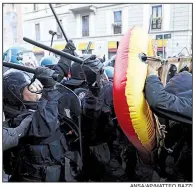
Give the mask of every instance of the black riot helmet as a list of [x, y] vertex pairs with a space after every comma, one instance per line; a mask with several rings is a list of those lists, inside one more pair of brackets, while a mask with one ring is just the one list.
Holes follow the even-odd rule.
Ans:
[[169, 70], [169, 73], [174, 76], [177, 72], [177, 68], [175, 64], [171, 64], [171, 66]]
[[84, 80], [85, 80], [85, 76], [81, 66], [79, 63], [73, 62], [72, 62], [70, 70], [71, 74], [71, 77], [75, 79]]
[[189, 67], [186, 66], [184, 67], [179, 71], [180, 73], [184, 71], [189, 71]]
[[177, 66], [175, 64], [171, 64], [168, 72], [167, 79], [166, 83], [168, 83], [170, 79], [176, 75], [177, 73]]
[[27, 74], [21, 71], [11, 69], [4, 73], [3, 78], [3, 100], [5, 104], [8, 104], [12, 106], [16, 106], [18, 107], [23, 104], [23, 91], [26, 86], [30, 84], [31, 80], [31, 77]]

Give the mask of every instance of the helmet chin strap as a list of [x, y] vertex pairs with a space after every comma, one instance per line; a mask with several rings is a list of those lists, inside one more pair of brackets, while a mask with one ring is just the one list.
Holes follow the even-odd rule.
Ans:
[[12, 90], [12, 88], [11, 90], [9, 86], [8, 88], [9, 90], [17, 100], [19, 100], [25, 109], [26, 109], [26, 107], [23, 102]]
[[36, 110], [37, 104], [37, 102], [29, 101], [23, 101], [24, 106], [25, 104], [25, 109], [31, 109]]
[[13, 91], [11, 91], [13, 90], [8, 87], [9, 90], [18, 101], [20, 101], [24, 109], [28, 109], [28, 108], [32, 109], [36, 109], [37, 103], [37, 102], [39, 99], [38, 97], [36, 102], [32, 101], [24, 101], [24, 100], [19, 98]]

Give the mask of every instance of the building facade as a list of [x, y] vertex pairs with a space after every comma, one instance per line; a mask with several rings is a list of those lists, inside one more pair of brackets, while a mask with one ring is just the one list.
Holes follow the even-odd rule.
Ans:
[[[181, 52], [185, 55], [186, 54], [187, 56], [188, 52], [192, 55], [192, 4], [154, 4], [151, 6], [152, 10], [152, 16], [150, 34], [153, 38], [154, 39], [154, 43], [157, 47], [157, 49], [160, 55], [164, 55], [164, 57], [168, 57], [171, 56], [176, 55]], [[186, 47], [188, 51], [184, 50], [183, 51], [184, 47]]]
[[[192, 35], [192, 4], [52, 4], [68, 38], [73, 40], [77, 48], [77, 53], [83, 53], [88, 45], [88, 42], [92, 42], [90, 49], [90, 53], [94, 53], [101, 57], [105, 55], [106, 59], [110, 58], [112, 55], [116, 54], [118, 42], [119, 42], [124, 33], [134, 26], [144, 27], [149, 32], [153, 39], [154, 44], [159, 55], [166, 57], [180, 52], [185, 46], [191, 53]], [[23, 7], [23, 36], [33, 39], [50, 46], [52, 35], [48, 32], [50, 31], [58, 32], [54, 37], [53, 47], [57, 49], [63, 49], [66, 43], [62, 33], [50, 9], [48, 4], [25, 4]], [[27, 45], [32, 48], [36, 54], [41, 56], [49, 54], [45, 51], [24, 42], [23, 45]]]
[[23, 25], [22, 14], [23, 16], [22, 9], [22, 5], [20, 4], [3, 4], [3, 49], [4, 51], [8, 49], [10, 46], [17, 45], [21, 44], [23, 41]]

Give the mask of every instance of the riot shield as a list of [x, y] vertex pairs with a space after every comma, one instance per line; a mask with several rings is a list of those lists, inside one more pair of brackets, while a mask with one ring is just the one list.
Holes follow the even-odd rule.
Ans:
[[65, 135], [68, 140], [70, 147], [77, 150], [79, 145], [79, 151], [82, 159], [82, 143], [81, 124], [81, 102], [77, 95], [70, 89], [59, 83], [58, 84], [57, 82], [56, 87], [58, 90], [62, 95], [58, 102], [59, 102], [58, 109], [59, 114], [59, 118], [61, 125], [61, 130]]

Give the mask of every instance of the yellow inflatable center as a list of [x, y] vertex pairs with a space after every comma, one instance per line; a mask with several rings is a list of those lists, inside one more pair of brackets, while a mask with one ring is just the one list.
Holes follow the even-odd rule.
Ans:
[[115, 64], [114, 83], [114, 105], [117, 118], [121, 127], [128, 138], [135, 146], [143, 157], [150, 160], [150, 153], [156, 144], [155, 130], [154, 125], [153, 117], [147, 102], [144, 96], [144, 88], [147, 71], [147, 65], [139, 59], [139, 54], [143, 53], [153, 57], [154, 53], [151, 39], [145, 30], [141, 28], [135, 27], [129, 31], [125, 34], [121, 40], [117, 53]]

